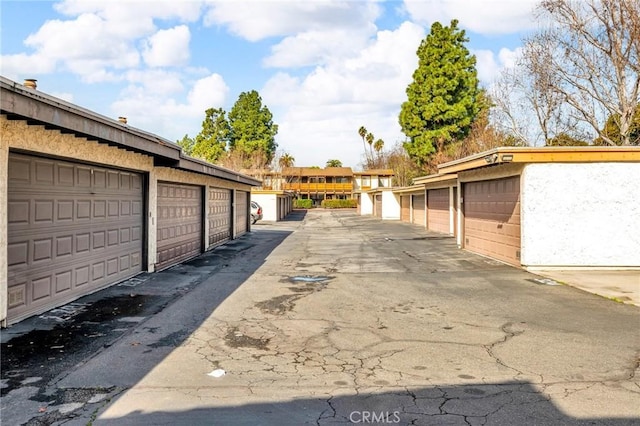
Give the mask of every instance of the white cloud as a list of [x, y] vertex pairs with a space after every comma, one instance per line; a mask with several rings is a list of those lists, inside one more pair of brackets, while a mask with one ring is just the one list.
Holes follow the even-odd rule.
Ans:
[[528, 30], [534, 27], [532, 10], [541, 0], [432, 0], [428, 1], [420, 0], [404, 0], [404, 7], [413, 20], [430, 25], [437, 20], [447, 26], [452, 19], [458, 19], [461, 26], [473, 32], [484, 34], [505, 34]]
[[322, 166], [329, 157], [340, 159], [346, 165], [357, 167], [362, 151], [362, 145], [356, 130], [363, 125], [390, 146], [403, 138], [397, 120], [401, 103], [406, 99], [405, 90], [417, 65], [416, 50], [424, 35], [424, 28], [405, 21], [396, 31], [379, 31], [369, 45], [349, 58], [316, 67], [311, 73], [303, 77], [298, 77], [282, 72], [270, 79], [261, 92], [266, 105], [273, 111], [279, 125], [277, 140], [281, 148], [292, 153], [299, 164], [314, 164]]
[[15, 81], [19, 81], [24, 78], [31, 78], [38, 75], [54, 72], [56, 65], [55, 59], [46, 57], [40, 57], [37, 55], [31, 55], [23, 53], [18, 54], [2, 55], [0, 62], [0, 74]]
[[300, 33], [338, 29], [356, 28], [366, 26], [380, 16], [381, 10], [376, 1], [315, 0], [313, 1], [209, 1], [210, 9], [206, 14], [204, 21], [205, 25], [219, 25], [228, 27], [230, 32], [251, 41], [261, 40], [270, 37], [291, 35]]
[[190, 31], [187, 25], [181, 25], [170, 29], [160, 30], [148, 38], [143, 53], [143, 57], [147, 65], [152, 67], [175, 66], [184, 65], [188, 63], [190, 54], [189, 53]]
[[372, 32], [375, 33], [375, 28], [371, 26], [371, 32], [366, 29], [319, 31], [308, 31], [286, 38], [278, 44], [271, 47], [272, 54], [263, 61], [266, 67], [279, 67], [284, 68], [310, 66], [339, 60], [352, 55], [364, 48]]
[[[171, 97], [147, 85], [142, 84], [131, 84], [119, 94], [119, 99], [110, 106], [114, 116], [127, 116], [131, 126], [151, 131], [167, 139], [174, 140], [180, 139], [186, 132], [193, 136], [199, 131], [205, 110], [212, 107], [221, 107], [225, 104], [229, 89], [221, 76], [217, 74], [212, 74], [194, 82], [186, 98], [186, 102], [182, 103]], [[160, 74], [154, 74], [157, 78]]]
[[197, 81], [188, 95], [188, 99], [190, 107], [204, 116], [204, 111], [209, 108], [219, 108], [224, 106], [229, 93], [229, 88], [226, 84], [222, 76], [218, 74], [213, 74]]
[[[55, 19], [46, 21], [37, 31], [26, 38], [25, 45], [33, 49], [33, 53], [29, 54], [2, 56], [3, 71], [10, 75], [23, 75], [27, 73], [49, 73], [57, 71], [70, 71], [86, 82], [118, 81], [123, 78], [117, 74], [122, 70], [135, 68], [141, 65], [138, 44], [144, 47], [145, 61], [152, 66], [173, 66], [186, 64], [189, 57], [188, 47], [190, 36], [188, 27], [184, 25], [158, 31], [155, 20], [178, 20], [184, 22], [191, 22], [199, 19], [203, 2], [194, 1], [182, 2], [160, 1], [102, 1], [68, 0], [53, 4], [54, 10], [71, 19]], [[146, 43], [139, 43], [145, 37], [149, 37]]]
[[476, 68], [478, 72], [478, 76], [482, 84], [486, 87], [490, 86], [504, 68], [513, 68], [521, 50], [520, 48], [512, 50], [505, 48], [501, 48], [497, 55], [493, 51], [487, 50], [475, 50], [470, 52], [476, 56], [477, 62]]
[[138, 70], [133, 70], [129, 71], [124, 75], [126, 80], [131, 84], [141, 87], [147, 92], [163, 96], [178, 95], [185, 90], [182, 81], [182, 77], [179, 73], [155, 69], [146, 71]]

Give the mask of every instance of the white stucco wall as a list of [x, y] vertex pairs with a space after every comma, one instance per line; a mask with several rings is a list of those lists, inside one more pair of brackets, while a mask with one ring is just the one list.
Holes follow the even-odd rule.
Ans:
[[372, 215], [373, 213], [373, 195], [366, 193], [361, 193], [361, 203], [360, 214], [363, 215]]
[[572, 164], [528, 164], [524, 169], [521, 181], [521, 260], [524, 267], [640, 267], [640, 163], [586, 163]]
[[401, 206], [399, 196], [391, 191], [382, 191], [382, 219], [389, 220], [400, 220]]
[[276, 194], [262, 194], [250, 193], [251, 200], [256, 202], [262, 207], [263, 213], [263, 221], [278, 221], [277, 212], [277, 208], [278, 198]]

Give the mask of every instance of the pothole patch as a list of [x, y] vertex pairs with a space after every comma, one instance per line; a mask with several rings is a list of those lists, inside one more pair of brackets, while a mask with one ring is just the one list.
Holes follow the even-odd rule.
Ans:
[[267, 350], [270, 339], [268, 338], [256, 338], [246, 335], [237, 328], [235, 327], [229, 329], [224, 339], [227, 345], [233, 348], [253, 348], [261, 350]]

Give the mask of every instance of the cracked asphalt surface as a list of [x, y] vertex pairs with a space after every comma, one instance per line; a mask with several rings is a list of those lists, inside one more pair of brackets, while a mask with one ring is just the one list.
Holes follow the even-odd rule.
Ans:
[[[185, 264], [155, 275], [135, 288], [136, 295], [157, 296], [147, 310], [139, 309], [125, 327], [107, 329], [108, 343], [43, 377], [29, 377], [29, 370], [15, 364], [11, 381], [3, 371], [2, 424], [128, 425], [322, 425], [349, 424], [456, 425], [636, 425], [640, 423], [640, 309], [562, 285], [543, 285], [533, 274], [457, 249], [453, 240], [407, 224], [358, 216], [352, 211], [311, 210], [305, 216], [295, 211], [287, 222], [255, 225], [253, 233]], [[219, 378], [208, 374], [219, 368], [227, 373]]]

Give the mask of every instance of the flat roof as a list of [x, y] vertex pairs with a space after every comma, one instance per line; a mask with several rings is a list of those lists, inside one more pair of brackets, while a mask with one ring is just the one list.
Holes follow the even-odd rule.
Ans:
[[423, 185], [431, 183], [444, 182], [450, 180], [455, 181], [457, 178], [457, 174], [453, 173], [440, 173], [436, 174], [424, 176], [413, 178], [413, 185]]
[[319, 177], [327, 176], [336, 177], [349, 177], [353, 176], [353, 170], [349, 167], [329, 167], [323, 168], [301, 167], [289, 167], [283, 169], [281, 174], [284, 176], [296, 176]]
[[424, 192], [425, 188], [424, 185], [411, 185], [413, 186], [401, 187], [393, 188], [393, 192], [396, 193], [413, 193]]
[[582, 146], [580, 147], [500, 147], [456, 160], [438, 165], [438, 175], [452, 174], [457, 172], [506, 163], [539, 163], [556, 162], [560, 163], [567, 162], [575, 163], [584, 162], [640, 162], [640, 147], [626, 146]]
[[370, 170], [359, 171], [352, 173], [355, 175], [360, 176], [364, 175], [368, 175], [375, 176], [373, 175], [382, 176], [393, 176], [395, 172], [391, 169], [368, 169]]
[[134, 127], [34, 89], [29, 88], [0, 75], [0, 113], [6, 115], [9, 120], [24, 120], [30, 125], [40, 125], [79, 137], [114, 146], [153, 157], [156, 165], [187, 170], [253, 186], [260, 185], [261, 181], [201, 160], [186, 156], [177, 144], [159, 136]]

